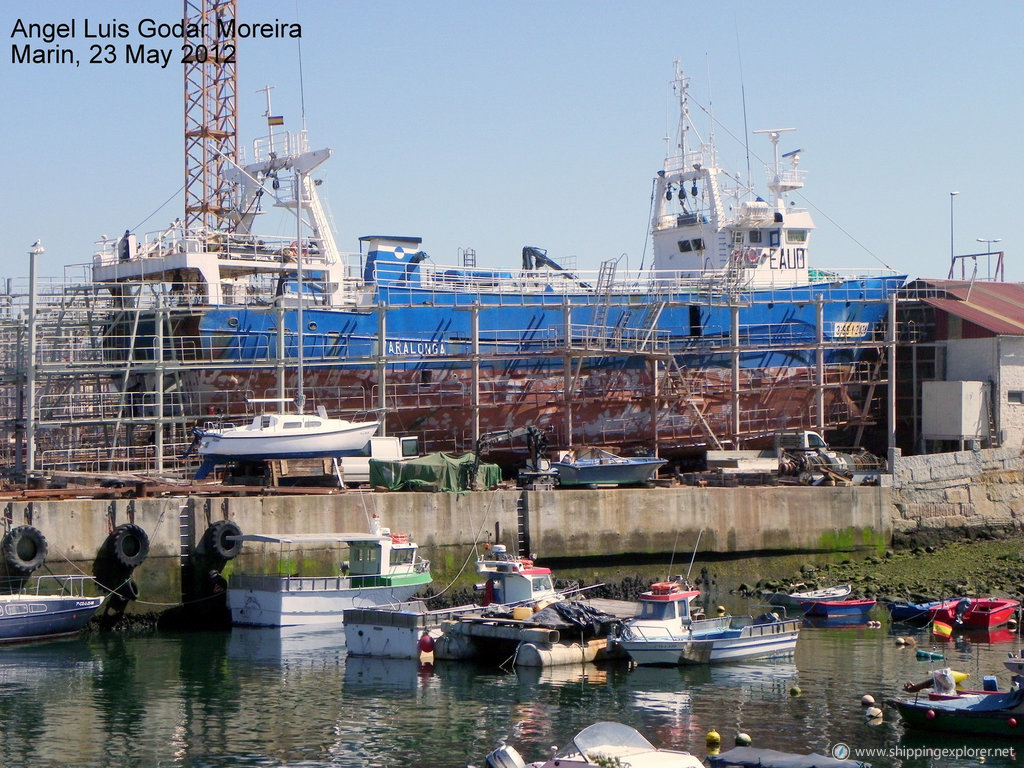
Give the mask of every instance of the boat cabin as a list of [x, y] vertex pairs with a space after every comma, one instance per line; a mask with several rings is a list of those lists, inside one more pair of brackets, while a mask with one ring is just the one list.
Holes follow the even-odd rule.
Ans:
[[545, 601], [554, 601], [560, 599], [553, 586], [552, 574], [549, 568], [535, 566], [532, 560], [508, 554], [505, 545], [495, 545], [488, 554], [477, 560], [477, 572], [488, 576], [487, 582], [477, 587], [484, 592], [483, 604], [538, 604]]
[[656, 622], [672, 622], [677, 621], [685, 625], [698, 618], [691, 609], [691, 601], [700, 596], [700, 591], [691, 589], [683, 590], [678, 582], [658, 582], [653, 584], [650, 591], [645, 592], [640, 595], [638, 607], [634, 620]]

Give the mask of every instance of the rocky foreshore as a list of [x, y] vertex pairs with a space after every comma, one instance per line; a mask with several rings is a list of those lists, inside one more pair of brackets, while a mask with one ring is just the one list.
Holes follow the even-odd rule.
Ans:
[[805, 565], [789, 579], [759, 581], [755, 584], [741, 584], [737, 591], [748, 596], [757, 596], [763, 591], [791, 591], [792, 587], [811, 589], [842, 583], [850, 584], [856, 597], [917, 602], [959, 596], [999, 596], [1021, 598], [1024, 594], [1024, 537], [1014, 537], [953, 542], [940, 547], [928, 546], [899, 551], [887, 550], [883, 556], [872, 556], [860, 561], [845, 560], [840, 563], [820, 566]]

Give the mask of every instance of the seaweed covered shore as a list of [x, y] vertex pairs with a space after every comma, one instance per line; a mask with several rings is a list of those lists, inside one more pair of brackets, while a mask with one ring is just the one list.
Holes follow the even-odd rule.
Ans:
[[[764, 591], [791, 591], [849, 583], [855, 596], [883, 600], [916, 602], [958, 596], [997, 596], [1024, 599], [1024, 537], [1013, 537], [954, 541], [941, 546], [916, 547], [904, 550], [888, 550], [882, 555], [843, 559], [836, 562], [803, 562], [790, 558], [791, 571], [764, 568], [764, 563], [733, 563], [726, 569], [719, 563], [697, 563], [692, 581], [716, 601], [727, 600], [729, 594], [758, 599]], [[655, 565], [644, 568], [628, 569], [620, 568], [575, 570], [555, 568], [556, 589], [583, 588], [586, 596], [634, 601], [653, 581], [665, 578], [664, 574], [655, 576]], [[479, 597], [472, 588], [449, 589], [429, 603], [432, 608], [477, 602]], [[750, 575], [775, 570], [773, 576], [754, 581]]]
[[927, 546], [900, 551], [887, 550], [883, 556], [872, 556], [860, 561], [849, 560], [818, 566], [806, 565], [788, 579], [763, 580], [753, 584], [741, 584], [738, 591], [752, 597], [762, 591], [788, 590], [793, 586], [810, 589], [843, 583], [852, 585], [854, 596], [884, 600], [905, 600], [913, 602], [960, 596], [995, 596], [1021, 599], [1024, 595], [1024, 537], [950, 542], [940, 547]]

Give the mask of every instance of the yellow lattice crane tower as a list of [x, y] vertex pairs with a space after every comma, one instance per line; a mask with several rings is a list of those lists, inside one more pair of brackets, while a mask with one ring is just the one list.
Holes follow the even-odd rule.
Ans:
[[235, 27], [237, 0], [184, 0], [184, 20], [187, 25], [194, 25], [199, 34], [184, 41], [188, 47], [184, 67], [185, 127], [185, 231], [197, 231], [203, 228], [230, 229], [232, 224], [225, 219], [233, 207], [234, 185], [223, 172], [225, 165], [238, 162], [237, 125], [237, 36]]

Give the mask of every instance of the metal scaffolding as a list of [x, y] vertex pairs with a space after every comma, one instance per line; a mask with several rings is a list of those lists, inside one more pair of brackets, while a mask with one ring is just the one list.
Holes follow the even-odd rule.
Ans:
[[[417, 433], [428, 450], [468, 450], [499, 413], [548, 413], [552, 447], [578, 445], [585, 431], [603, 445], [660, 450], [741, 447], [785, 429], [856, 429], [887, 420], [883, 400], [896, 338], [882, 329], [870, 339], [826, 342], [819, 309], [815, 341], [774, 337], [767, 341], [739, 325], [737, 307], [728, 338], [674, 338], [657, 329], [658, 316], [671, 302], [666, 298], [643, 309], [648, 320], [632, 327], [573, 323], [569, 304], [561, 307], [564, 324], [524, 336], [520, 345], [495, 345], [480, 332], [481, 317], [500, 308], [476, 304], [457, 309], [472, 313], [472, 337], [463, 350], [448, 354], [443, 377], [416, 363], [437, 363], [437, 358], [389, 357], [384, 344], [368, 356], [340, 356], [336, 350], [305, 340], [307, 380], [314, 402], [331, 412], [355, 416], [375, 411], [391, 432]], [[48, 283], [36, 289], [34, 329], [36, 356], [34, 367], [25, 353], [31, 291], [9, 290], [0, 303], [0, 435], [0, 462], [9, 469], [21, 468], [31, 425], [36, 472], [148, 473], [186, 477], [195, 469], [196, 459], [185, 455], [194, 429], [212, 419], [253, 416], [250, 400], [283, 391], [294, 394], [296, 338], [284, 326], [285, 306], [276, 305], [277, 329], [256, 345], [260, 353], [242, 361], [233, 355], [233, 339], [201, 334], [198, 321], [208, 308], [188, 298], [201, 293], [198, 286], [154, 282]], [[773, 350], [799, 351], [810, 363], [795, 369], [739, 365], [742, 357], [757, 354], [768, 358]], [[473, 416], [459, 431], [438, 431], [417, 426], [423, 415], [447, 409]], [[594, 411], [607, 403], [629, 404], [628, 414], [595, 422]], [[826, 350], [848, 349], [853, 363], [825, 364]], [[379, 338], [386, 338], [388, 313], [402, 306], [379, 307]], [[686, 367], [679, 360], [715, 356], [714, 367]], [[27, 382], [35, 381], [34, 408], [28, 409]], [[214, 388], [208, 383], [219, 375], [231, 385]], [[621, 361], [595, 372], [599, 361]], [[354, 370], [360, 371], [361, 384], [351, 383]]]

